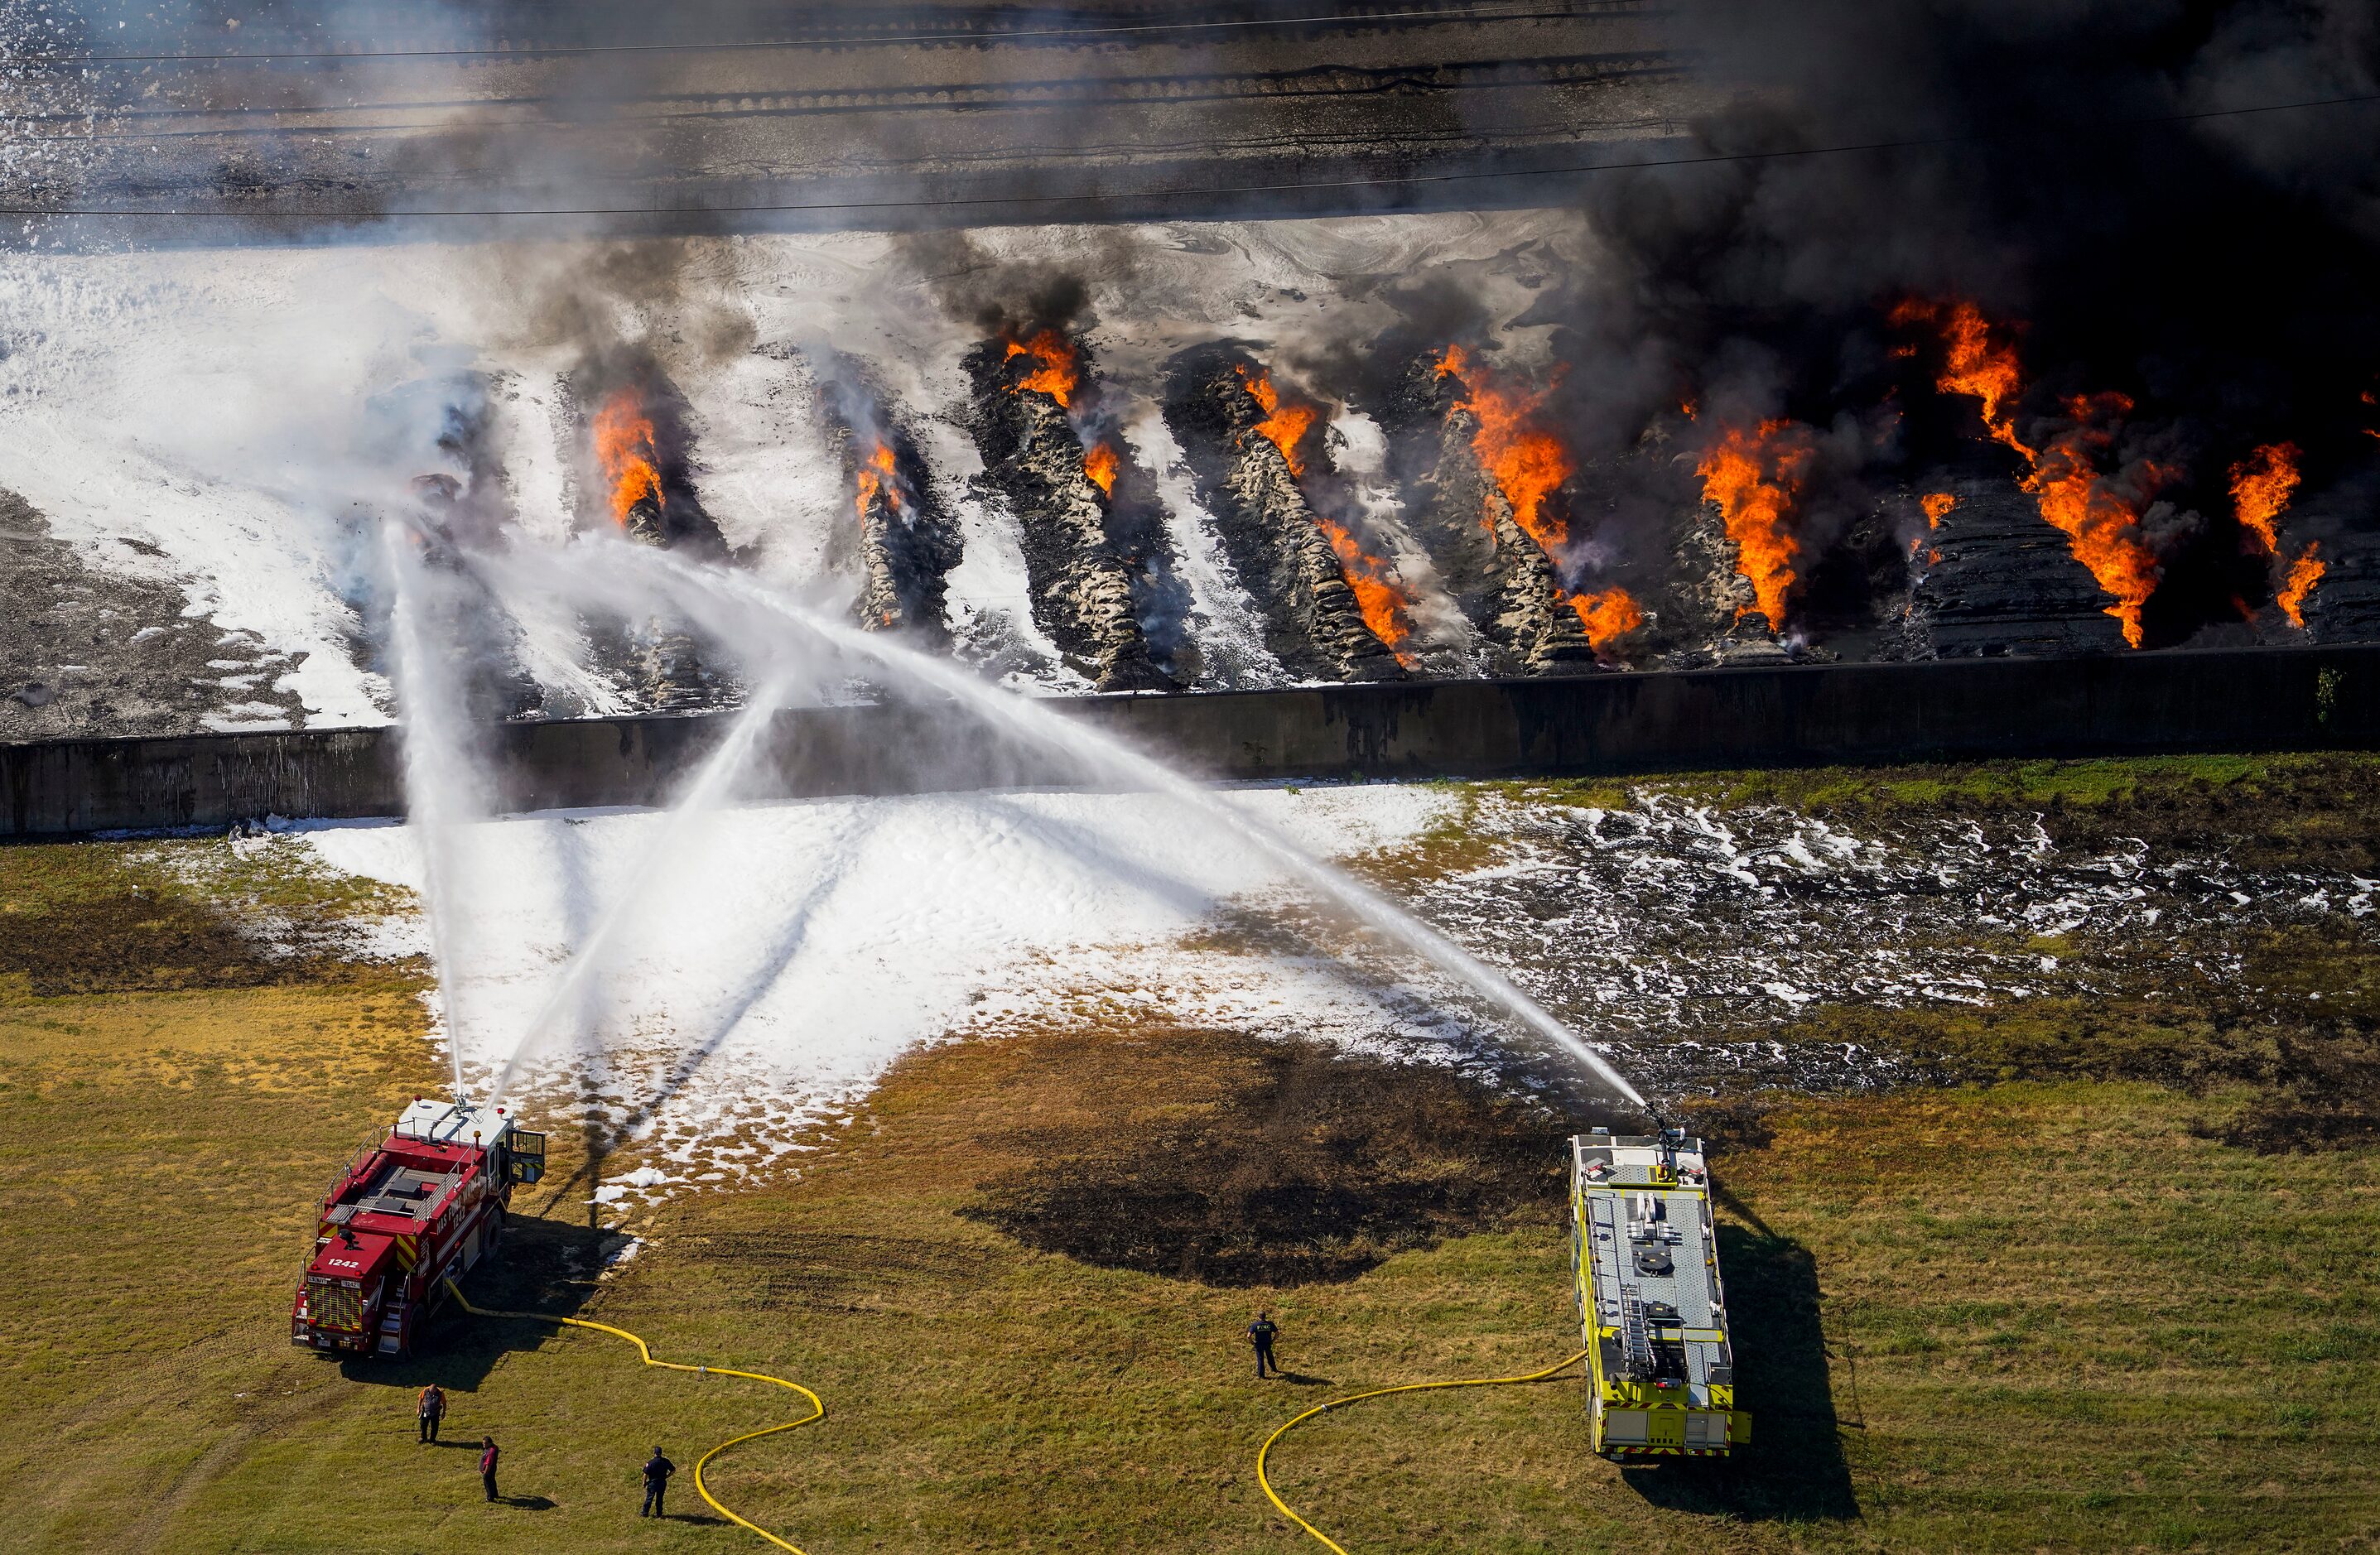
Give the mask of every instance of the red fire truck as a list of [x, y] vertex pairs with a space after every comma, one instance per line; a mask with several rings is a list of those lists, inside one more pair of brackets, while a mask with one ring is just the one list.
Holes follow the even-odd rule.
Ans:
[[312, 1257], [294, 1303], [291, 1342], [324, 1354], [352, 1353], [402, 1358], [443, 1295], [443, 1281], [462, 1275], [494, 1250], [500, 1236], [513, 1187], [540, 1180], [544, 1165], [545, 1136], [517, 1129], [502, 1108], [418, 1098], [383, 1138], [367, 1146], [351, 1160], [324, 1198]]

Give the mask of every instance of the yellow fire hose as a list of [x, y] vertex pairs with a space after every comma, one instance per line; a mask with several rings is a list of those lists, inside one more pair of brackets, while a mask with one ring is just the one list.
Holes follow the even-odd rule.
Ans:
[[1347, 1551], [1287, 1505], [1272, 1486], [1266, 1472], [1269, 1454], [1282, 1436], [1306, 1420], [1359, 1401], [1393, 1394], [1426, 1391], [1527, 1383], [1548, 1379], [1585, 1357], [1586, 1351], [1580, 1350], [1553, 1366], [1524, 1376], [1428, 1381], [1378, 1389], [1334, 1399], [1310, 1408], [1277, 1427], [1260, 1447], [1256, 1459], [1257, 1477], [1265, 1494], [1275, 1508], [1336, 1555], [1348, 1555]]
[[645, 1366], [698, 1374], [734, 1377], [765, 1382], [799, 1393], [812, 1405], [813, 1415], [740, 1435], [713, 1446], [698, 1460], [694, 1471], [694, 1485], [704, 1500], [722, 1516], [794, 1555], [806, 1555], [799, 1548], [733, 1511], [713, 1496], [705, 1480], [705, 1469], [712, 1460], [734, 1446], [814, 1423], [825, 1417], [824, 1404], [817, 1393], [799, 1384], [766, 1374], [654, 1359], [644, 1339], [625, 1330], [591, 1320], [477, 1307], [466, 1298], [451, 1278], [443, 1283], [464, 1311], [480, 1317], [517, 1318], [589, 1329], [629, 1342], [637, 1347]]

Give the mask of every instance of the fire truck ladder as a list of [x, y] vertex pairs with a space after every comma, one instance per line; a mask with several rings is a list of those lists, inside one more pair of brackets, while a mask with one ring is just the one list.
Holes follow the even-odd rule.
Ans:
[[1621, 1325], [1626, 1361], [1632, 1378], [1641, 1379], [1651, 1377], [1655, 1368], [1645, 1314], [1642, 1300], [1633, 1287], [1622, 1285], [1621, 1289]]
[[395, 1354], [401, 1352], [408, 1338], [407, 1322], [412, 1305], [400, 1295], [389, 1302], [383, 1310], [379, 1323], [375, 1344], [376, 1353]]
[[801, 1394], [811, 1405], [813, 1414], [732, 1438], [704, 1452], [694, 1467], [694, 1482], [698, 1494], [721, 1515], [793, 1555], [807, 1555], [796, 1546], [734, 1512], [712, 1494], [705, 1480], [705, 1468], [724, 1452], [740, 1444], [815, 1423], [825, 1418], [826, 1410], [820, 1396], [803, 1385], [766, 1374], [660, 1360], [652, 1356], [644, 1339], [627, 1330], [591, 1320], [524, 1312], [478, 1308], [465, 1296], [451, 1277], [443, 1282], [463, 1310], [474, 1316], [524, 1319], [587, 1329], [616, 1337], [636, 1345], [645, 1366], [700, 1375], [733, 1377], [769, 1383]]

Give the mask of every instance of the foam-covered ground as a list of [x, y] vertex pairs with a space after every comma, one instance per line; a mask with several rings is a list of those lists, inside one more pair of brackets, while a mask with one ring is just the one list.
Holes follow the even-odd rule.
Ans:
[[2244, 988], [2249, 970], [2235, 939], [2244, 930], [2305, 924], [2355, 925], [2374, 912], [2380, 881], [2342, 869], [2246, 869], [2212, 849], [2180, 855], [2129, 838], [2111, 847], [2060, 847], [2037, 814], [2021, 821], [1927, 819], [1861, 828], [1773, 805], [1722, 807], [1642, 789], [1621, 808], [1544, 803], [1492, 790], [1474, 795], [1462, 830], [1493, 842], [1489, 862], [1417, 883], [1416, 906], [1467, 944], [1489, 944], [1535, 997], [1609, 1049], [1645, 1089], [1673, 1093], [1725, 1081], [1857, 1089], [1912, 1078], [1905, 1055], [1767, 1041], [1743, 1032], [1820, 1005], [2002, 1007], [2023, 999], [2132, 998], [2179, 986]]
[[[1465, 1041], [1471, 1027], [1423, 1007], [1419, 990], [1457, 1012], [1463, 1001], [1432, 978], [1411, 987], [1342, 974], [1323, 954], [1195, 942], [1232, 904], [1274, 896], [1282, 883], [1269, 862], [1149, 796], [1019, 792], [894, 799], [824, 800], [754, 807], [711, 815], [654, 870], [646, 858], [667, 817], [628, 812], [537, 817], [482, 824], [469, 839], [464, 931], [446, 1032], [458, 1039], [474, 1088], [488, 1091], [547, 1003], [571, 954], [621, 903], [629, 914], [601, 942], [613, 952], [522, 1063], [517, 1087], [556, 1100], [578, 1096], [612, 1120], [649, 1161], [636, 1187], [722, 1179], [796, 1148], [804, 1128], [853, 1102], [911, 1045], [1026, 1019], [1044, 1022], [1146, 1011], [1257, 1031], [1328, 1034], [1359, 1045], [1426, 1046], [1433, 1030]], [[1318, 851], [1364, 852], [1399, 844], [1449, 810], [1443, 790], [1386, 787], [1243, 791], [1232, 800]], [[419, 889], [420, 856], [403, 826], [314, 829], [301, 843], [332, 868]], [[427, 952], [426, 925], [416, 917], [382, 926], [379, 951]]]
[[[1257, 639], [1249, 601], [1226, 572], [1156, 404], [1156, 368], [1183, 344], [1230, 335], [1291, 353], [1372, 336], [1395, 317], [1378, 285], [1427, 271], [1459, 281], [1492, 316], [1515, 321], [1555, 265], [1585, 262], [1576, 214], [1526, 212], [1112, 228], [1026, 228], [977, 234], [964, 246], [929, 250], [885, 235], [769, 236], [635, 244], [442, 244], [16, 255], [0, 279], [0, 478], [91, 570], [178, 590], [184, 613], [289, 662], [261, 696], [254, 675], [216, 689], [200, 722], [220, 728], [369, 723], [387, 717], [387, 687], [361, 640], [370, 518], [413, 504], [412, 478], [438, 468], [435, 385], [467, 371], [489, 376], [515, 520], [527, 533], [559, 541], [578, 512], [577, 433], [564, 380], [590, 352], [626, 341], [651, 351], [691, 406], [701, 504], [771, 581], [849, 597], [856, 579], [837, 574], [836, 538], [852, 521], [842, 458], [825, 439], [814, 361], [856, 358], [916, 427], [938, 496], [963, 522], [965, 555], [950, 577], [952, 624], [961, 641], [1019, 640], [1048, 664], [1033, 677], [1047, 690], [1081, 689], [1030, 621], [1014, 524], [982, 494], [975, 444], [960, 429], [968, 388], [959, 359], [982, 334], [950, 300], [995, 267], [1056, 261], [1087, 282], [1099, 371], [1125, 404], [1124, 434], [1163, 490], [1202, 632], [1244, 647]], [[553, 712], [612, 711], [567, 613], [525, 620], [528, 665], [547, 682]], [[104, 678], [118, 642], [79, 646], [72, 675]], [[1367, 421], [1342, 417], [1353, 466], [1380, 441]], [[1393, 533], [1393, 501], [1377, 480], [1367, 494]], [[1514, 327], [1508, 345], [1525, 359], [1542, 332]], [[126, 643], [152, 622], [109, 622]]]

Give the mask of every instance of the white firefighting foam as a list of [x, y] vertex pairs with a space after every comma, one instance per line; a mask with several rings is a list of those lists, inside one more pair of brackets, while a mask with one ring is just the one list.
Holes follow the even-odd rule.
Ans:
[[[494, 820], [471, 829], [471, 930], [448, 978], [471, 1008], [473, 1029], [526, 1029], [591, 925], [627, 890], [643, 894], [565, 1031], [528, 1067], [530, 1101], [592, 1110], [626, 1136], [623, 1154], [666, 1176], [613, 1183], [622, 1192], [649, 1197], [707, 1171], [742, 1172], [799, 1148], [805, 1129], [861, 1098], [897, 1056], [917, 1043], [1026, 1018], [1062, 1021], [1123, 1012], [1410, 1050], [1433, 1028], [1464, 1036], [1460, 994], [1433, 981], [1363, 985], [1330, 960], [1183, 946], [1232, 902], [1263, 899], [1283, 884], [1249, 853], [1220, 849], [1152, 795], [1026, 792], [880, 799], [834, 799], [757, 806], [700, 815], [676, 865], [658, 879], [636, 878], [650, 835], [670, 819], [653, 812], [603, 812]], [[1409, 839], [1453, 802], [1430, 787], [1378, 786], [1237, 792], [1232, 800], [1320, 852], [1362, 853]], [[304, 842], [330, 868], [419, 889], [420, 855], [409, 830], [393, 825], [310, 829]], [[423, 926], [404, 918], [381, 929], [381, 954], [425, 952]], [[464, 1071], [483, 1086], [505, 1054], [470, 1051]]]

